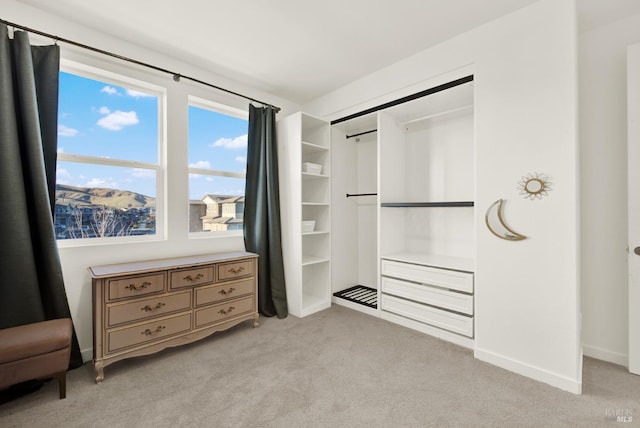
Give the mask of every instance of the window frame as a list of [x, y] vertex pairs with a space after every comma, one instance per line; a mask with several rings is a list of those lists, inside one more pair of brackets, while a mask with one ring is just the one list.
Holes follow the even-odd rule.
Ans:
[[157, 163], [144, 162], [106, 157], [57, 152], [57, 163], [62, 162], [79, 163], [88, 165], [111, 166], [154, 171], [156, 180], [155, 211], [155, 235], [139, 235], [115, 237], [104, 237], [65, 239], [55, 239], [60, 248], [83, 246], [93, 246], [132, 243], [162, 241], [167, 239], [167, 207], [165, 202], [166, 198], [167, 186], [166, 180], [167, 174], [166, 154], [167, 150], [167, 120], [166, 116], [167, 106], [167, 89], [157, 85], [82, 63], [61, 58], [59, 71], [90, 79], [147, 93], [156, 96], [158, 100], [158, 122]]
[[[248, 110], [233, 107], [203, 98], [191, 95], [189, 95], [187, 102], [187, 111], [190, 107], [194, 107], [207, 110], [241, 119], [246, 120], [248, 125], [249, 115]], [[238, 173], [229, 171], [201, 168], [190, 167], [187, 160], [187, 181], [188, 193], [190, 192], [190, 178], [191, 174], [219, 177], [239, 178], [244, 180], [246, 185], [246, 173]], [[187, 224], [188, 239], [222, 238], [243, 236], [243, 229], [238, 230], [220, 231], [204, 231], [192, 232]], [[187, 159], [189, 151], [189, 137], [187, 137]], [[187, 201], [187, 210], [190, 211], [190, 197]], [[191, 218], [189, 213], [187, 219]], [[244, 222], [244, 214], [243, 216], [243, 224]]]

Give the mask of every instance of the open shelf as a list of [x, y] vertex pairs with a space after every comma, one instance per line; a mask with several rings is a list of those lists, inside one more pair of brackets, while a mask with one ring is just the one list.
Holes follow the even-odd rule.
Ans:
[[304, 180], [309, 180], [318, 179], [329, 178], [329, 175], [323, 174], [319, 174], [304, 172], [301, 173], [303, 181]]
[[452, 201], [450, 202], [387, 202], [381, 203], [381, 207], [398, 207], [402, 208], [407, 207], [474, 207], [474, 201]]
[[303, 141], [301, 142], [302, 150], [305, 153], [322, 152], [328, 151], [330, 149], [328, 147], [315, 144]]
[[302, 261], [302, 265], [305, 266], [329, 262], [329, 259], [327, 258], [316, 257], [310, 256], [303, 256]]

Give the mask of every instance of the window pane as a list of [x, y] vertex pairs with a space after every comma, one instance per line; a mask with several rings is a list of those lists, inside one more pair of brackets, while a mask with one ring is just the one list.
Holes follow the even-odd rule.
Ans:
[[189, 183], [191, 193], [189, 210], [190, 216], [190, 223], [189, 228], [190, 232], [221, 232], [242, 230], [243, 226], [244, 204], [244, 190], [245, 180], [227, 177], [190, 174]]
[[58, 162], [56, 190], [55, 228], [57, 239], [70, 239], [125, 236], [152, 235], [156, 233], [156, 173], [152, 170], [122, 167], [106, 166], [69, 162]]
[[247, 136], [248, 126], [248, 120], [189, 105], [189, 152], [188, 159], [190, 167], [242, 173], [246, 171]]
[[[244, 175], [246, 171], [247, 137], [248, 120], [189, 105], [189, 167]], [[189, 192], [190, 198], [189, 211], [189, 232], [222, 232], [242, 230], [243, 224], [245, 179], [214, 175], [189, 174]]]
[[64, 72], [60, 72], [58, 143], [59, 152], [137, 161], [151, 163], [158, 163], [158, 96]]

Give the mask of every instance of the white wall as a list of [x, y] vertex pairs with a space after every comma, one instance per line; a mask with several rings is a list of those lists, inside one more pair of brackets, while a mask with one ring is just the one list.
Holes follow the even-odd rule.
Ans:
[[[307, 112], [333, 119], [460, 77], [469, 65], [475, 76], [475, 104], [477, 165], [476, 212], [476, 321], [475, 354], [478, 358], [576, 393], [581, 392], [582, 362], [580, 333], [578, 237], [577, 136], [577, 40], [575, 5], [572, 0], [542, 0], [537, 3], [365, 77], [304, 106]], [[499, 197], [507, 200], [506, 218], [517, 231], [529, 236], [528, 240], [517, 242], [501, 241], [484, 227], [484, 211]], [[553, 189], [548, 197], [535, 201], [524, 200], [518, 193], [517, 186], [521, 177], [532, 172], [544, 173], [552, 179]]]
[[[61, 43], [62, 57], [131, 77], [167, 88], [167, 147], [168, 219], [166, 241], [155, 242], [61, 248], [60, 253], [66, 289], [71, 311], [84, 359], [92, 359], [92, 342], [91, 281], [87, 270], [89, 266], [205, 253], [244, 250], [243, 237], [188, 239], [188, 225], [187, 122], [187, 95], [193, 95], [235, 107], [246, 109], [248, 104], [244, 100], [187, 82], [175, 83], [169, 75], [162, 74], [75, 48]], [[210, 82], [215, 84], [277, 105], [283, 109], [281, 117], [299, 109], [299, 106], [277, 97], [243, 86], [194, 66], [106, 35], [11, 0], [1, 0], [2, 19], [149, 63]], [[50, 44], [50, 40], [30, 36], [33, 44]]]
[[585, 354], [597, 358], [627, 366], [628, 348], [627, 227], [627, 129], [626, 78], [627, 46], [640, 42], [640, 15], [636, 15], [581, 34], [579, 38], [581, 183], [582, 284], [583, 340]]

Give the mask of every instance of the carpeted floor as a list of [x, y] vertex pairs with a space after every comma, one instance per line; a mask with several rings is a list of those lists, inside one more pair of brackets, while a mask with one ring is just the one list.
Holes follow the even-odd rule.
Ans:
[[615, 415], [630, 417], [632, 421], [621, 426], [640, 426], [640, 376], [631, 375], [622, 367], [587, 358], [584, 365], [583, 395], [574, 395], [476, 360], [471, 351], [361, 313], [335, 305], [330, 309], [303, 319], [291, 317], [283, 320], [261, 318], [262, 326], [254, 330], [249, 322], [194, 344], [164, 351], [155, 355], [122, 361], [106, 368], [104, 383], [95, 384], [92, 366], [88, 364], [69, 373], [66, 400], [58, 400], [57, 383], [48, 381], [39, 391], [0, 406], [0, 427], [414, 427], [596, 427], [619, 426]]

